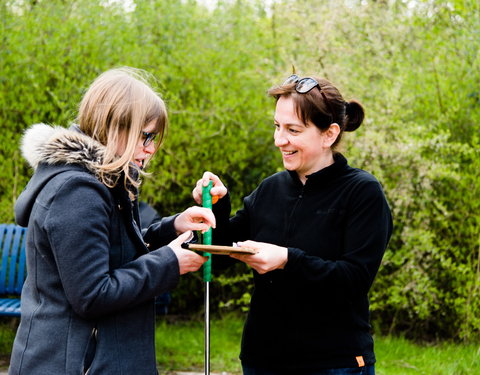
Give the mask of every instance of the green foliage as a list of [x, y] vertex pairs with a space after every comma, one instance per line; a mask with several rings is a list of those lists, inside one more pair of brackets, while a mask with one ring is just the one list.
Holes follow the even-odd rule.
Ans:
[[[282, 167], [272, 143], [273, 101], [264, 94], [271, 85], [283, 81], [294, 64], [299, 74], [314, 74], [332, 79], [346, 99], [359, 98], [368, 112], [365, 123], [354, 135], [345, 136], [344, 148], [351, 165], [369, 170], [382, 182], [394, 213], [395, 231], [371, 294], [374, 328], [380, 332], [404, 332], [407, 336], [427, 338], [446, 337], [473, 341], [480, 337], [480, 226], [479, 187], [480, 69], [479, 63], [480, 5], [475, 0], [366, 1], [362, 0], [336, 1], [278, 0], [265, 11], [262, 1], [222, 1], [211, 11], [193, 1], [136, 0], [134, 11], [125, 11], [119, 2], [75, 0], [8, 1], [1, 4], [0, 79], [0, 119], [3, 131], [0, 135], [0, 221], [13, 222], [13, 204], [31, 173], [18, 151], [21, 132], [36, 121], [67, 126], [75, 118], [77, 105], [92, 79], [108, 68], [127, 65], [145, 69], [158, 79], [156, 87], [166, 100], [171, 120], [167, 139], [148, 170], [153, 174], [143, 183], [141, 196], [166, 216], [192, 205], [191, 190], [205, 169], [218, 173], [230, 189], [235, 209], [241, 206], [241, 199], [255, 188], [259, 181]], [[216, 272], [211, 286], [215, 313], [247, 307], [251, 291], [251, 275], [244, 266]], [[200, 312], [204, 302], [201, 273], [182, 277], [180, 288], [175, 289], [172, 309], [175, 313]]]
[[[253, 288], [253, 276], [251, 272], [244, 263], [236, 262], [227, 267], [225, 263], [225, 256], [218, 255], [214, 255], [212, 261], [212, 281], [209, 286], [209, 306], [212, 316], [221, 317], [237, 311], [247, 312]], [[176, 315], [183, 315], [187, 313], [191, 316], [198, 317], [203, 314], [205, 305], [204, 296], [205, 285], [203, 281], [203, 276], [201, 271], [188, 274], [181, 277], [178, 287], [172, 291], [172, 301], [169, 307], [169, 314]]]
[[19, 319], [17, 318], [4, 317], [3, 315], [0, 319], [0, 364], [1, 366], [2, 359], [8, 357], [9, 359], [14, 340], [17, 327], [18, 327]]
[[409, 335], [435, 338], [440, 337], [456, 337], [467, 338], [478, 334], [480, 306], [474, 301], [479, 299], [480, 274], [478, 270], [479, 254], [479, 216], [475, 214], [479, 208], [477, 180], [480, 156], [478, 148], [449, 142], [447, 135], [439, 135], [430, 139], [416, 142], [395, 157], [378, 160], [379, 168], [398, 176], [387, 189], [394, 210], [396, 229], [372, 293], [372, 308], [378, 312], [377, 319], [383, 323], [383, 329], [392, 332], [402, 331]]

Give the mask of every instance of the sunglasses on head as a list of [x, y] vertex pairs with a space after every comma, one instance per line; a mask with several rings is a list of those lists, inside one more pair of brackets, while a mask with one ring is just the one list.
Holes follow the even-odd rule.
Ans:
[[144, 147], [146, 147], [150, 145], [155, 139], [158, 134], [159, 133], [142, 132], [142, 135], [144, 139], [143, 144]]
[[301, 78], [295, 74], [293, 74], [286, 79], [283, 85], [287, 85], [295, 83], [295, 89], [298, 93], [303, 94], [307, 93], [316, 87], [318, 87], [319, 90], [330, 112], [330, 117], [331, 115], [333, 120], [333, 116], [334, 112], [325, 94], [321, 88], [319, 84], [314, 78], [308, 77]]
[[295, 74], [293, 74], [287, 78], [283, 84], [284, 85], [290, 85], [288, 84], [296, 83], [296, 84], [295, 88], [297, 92], [302, 94], [307, 93], [317, 86], [319, 87], [320, 91], [321, 91], [320, 87], [317, 81], [314, 79], [310, 77], [301, 78]]

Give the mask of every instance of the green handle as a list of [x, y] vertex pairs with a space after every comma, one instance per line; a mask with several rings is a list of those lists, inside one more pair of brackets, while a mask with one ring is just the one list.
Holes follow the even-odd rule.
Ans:
[[[212, 186], [212, 182], [211, 180], [207, 186], [202, 188], [202, 203], [203, 207], [207, 208], [212, 209], [212, 197], [210, 193]], [[212, 261], [210, 253], [204, 252], [204, 256], [207, 256], [209, 259], [204, 263], [203, 268], [203, 277], [205, 282], [211, 282], [211, 265]], [[212, 244], [212, 229], [209, 227], [208, 231], [203, 234], [203, 244], [210, 245]]]

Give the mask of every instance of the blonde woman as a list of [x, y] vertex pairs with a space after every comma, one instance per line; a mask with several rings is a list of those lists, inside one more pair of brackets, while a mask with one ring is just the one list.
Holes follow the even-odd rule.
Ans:
[[129, 68], [110, 70], [99, 76], [88, 89], [80, 105], [77, 124], [68, 129], [38, 124], [29, 129], [23, 137], [22, 153], [36, 171], [15, 205], [16, 223], [28, 227], [27, 248], [27, 277], [22, 294], [21, 320], [12, 351], [9, 374], [43, 375], [48, 374], [157, 374], [154, 343], [155, 297], [175, 287], [181, 274], [198, 270], [204, 262], [204, 258], [180, 247], [193, 230], [204, 231], [215, 224], [215, 218], [210, 211], [200, 207], [192, 207], [177, 215], [163, 219], [142, 232], [138, 215], [137, 191], [144, 168], [159, 146], [167, 126], [167, 114], [163, 99], [148, 85], [144, 72]]

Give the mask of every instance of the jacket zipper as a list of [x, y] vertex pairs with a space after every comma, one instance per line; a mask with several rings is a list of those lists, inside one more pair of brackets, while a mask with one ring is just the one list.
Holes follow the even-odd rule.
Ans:
[[305, 185], [303, 185], [301, 190], [293, 207], [290, 215], [288, 219], [287, 228], [285, 232], [286, 236], [285, 241], [286, 246], [289, 246], [289, 241], [296, 224], [293, 220], [296, 211], [298, 207], [304, 196], [305, 189]]

